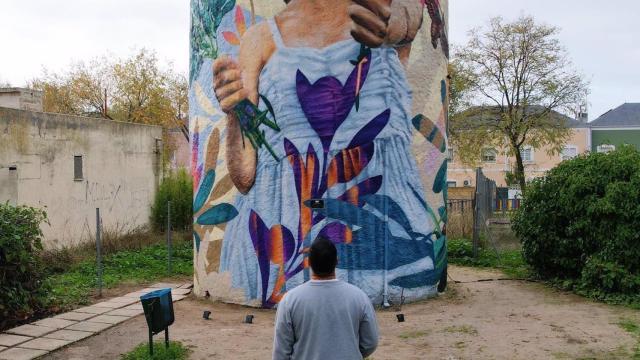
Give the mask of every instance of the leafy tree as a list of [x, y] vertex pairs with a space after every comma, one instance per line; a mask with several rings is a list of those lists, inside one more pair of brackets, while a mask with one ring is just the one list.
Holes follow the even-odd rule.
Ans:
[[526, 145], [535, 148], [547, 148], [551, 154], [560, 152], [563, 144], [572, 132], [558, 112], [570, 112], [583, 102], [587, 91], [587, 82], [574, 70], [565, 50], [557, 38], [559, 28], [536, 23], [533, 18], [524, 16], [509, 24], [499, 17], [491, 19], [487, 27], [470, 30], [468, 43], [458, 49], [454, 56], [452, 86], [455, 90], [456, 81], [465, 86], [457, 88], [464, 93], [456, 95], [458, 99], [468, 99], [468, 104], [474, 106], [467, 110], [452, 114], [450, 127], [452, 143], [465, 163], [473, 164], [478, 161], [482, 148], [492, 147], [516, 158], [514, 174], [519, 185], [524, 190], [526, 185], [523, 160], [520, 152]]
[[448, 64], [449, 94], [448, 100], [449, 100], [448, 108], [450, 117], [455, 116], [464, 110], [469, 105], [469, 101], [468, 97], [471, 84], [469, 79], [465, 76], [466, 74], [461, 71], [459, 62], [453, 61]]
[[115, 59], [111, 56], [103, 56], [89, 61], [72, 64], [67, 71], [58, 73], [45, 70], [42, 76], [31, 81], [30, 87], [43, 91], [43, 111], [77, 115], [101, 117], [122, 121], [158, 125], [168, 128], [179, 126], [188, 140], [188, 129], [184, 126], [188, 111], [187, 84], [186, 76], [161, 66], [154, 52], [142, 49], [131, 57], [124, 59]]

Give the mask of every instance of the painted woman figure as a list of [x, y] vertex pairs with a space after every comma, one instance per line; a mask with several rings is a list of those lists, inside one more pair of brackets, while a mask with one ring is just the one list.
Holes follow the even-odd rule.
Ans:
[[[222, 109], [227, 115], [226, 161], [231, 179], [240, 193], [233, 204], [239, 214], [226, 225], [219, 272], [230, 272], [233, 287], [244, 289], [247, 302], [257, 298], [265, 308], [276, 305], [286, 290], [309, 279], [303, 252], [317, 235], [325, 235], [337, 244], [339, 251], [338, 277], [359, 286], [378, 304], [402, 293], [409, 299], [422, 297], [433, 292], [440, 275], [434, 271], [444, 249], [434, 250], [434, 244], [442, 235], [426, 202], [412, 152], [411, 91], [403, 67], [411, 48], [411, 43], [422, 23], [423, 4], [417, 0], [293, 0], [274, 18], [250, 27], [241, 40], [238, 62], [222, 56], [214, 62], [214, 89]], [[241, 128], [236, 107], [246, 98], [271, 116], [279, 129], [259, 127], [269, 148], [252, 146]], [[310, 205], [310, 199], [323, 199], [316, 208]]]

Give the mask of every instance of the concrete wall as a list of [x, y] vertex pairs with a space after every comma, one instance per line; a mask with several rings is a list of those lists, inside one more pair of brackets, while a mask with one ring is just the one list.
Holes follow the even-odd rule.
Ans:
[[[0, 108], [0, 202], [8, 201], [46, 209], [51, 224], [43, 227], [46, 246], [71, 245], [95, 235], [95, 209], [99, 207], [102, 213], [104, 229], [130, 227], [147, 224], [152, 200], [158, 183], [160, 167], [156, 146], [156, 139], [161, 139], [163, 130], [159, 127], [64, 115]], [[74, 179], [74, 156], [82, 156], [83, 174], [81, 179]]]
[[[337, 42], [318, 31], [312, 36], [301, 36], [310, 27], [325, 25], [324, 21], [348, 31], [351, 21], [345, 16], [335, 17], [336, 10], [319, 15], [300, 11], [300, 7], [286, 8], [283, 0], [220, 2], [193, 0], [192, 5], [190, 103], [192, 166], [195, 188], [194, 260], [195, 294], [210, 294], [212, 299], [265, 307], [273, 307], [286, 291], [309, 279], [310, 269], [298, 250], [305, 248], [320, 233], [332, 238], [339, 251], [338, 277], [362, 288], [377, 305], [388, 298], [399, 303], [401, 293], [409, 301], [435, 295], [445, 261], [446, 176], [447, 62], [446, 20], [448, 0], [425, 0], [426, 6], [420, 9], [418, 0], [404, 2], [411, 7], [412, 24], [422, 24], [409, 50], [373, 49], [370, 55], [360, 52], [361, 46], [350, 38]], [[258, 89], [271, 103], [280, 131], [260, 126], [274, 153], [267, 152], [265, 145], [257, 151], [258, 164], [255, 180], [244, 195], [237, 190], [230, 176], [229, 157], [242, 152], [227, 153], [227, 149], [238, 145], [242, 139], [228, 145], [225, 115], [214, 96], [212, 66], [215, 57], [223, 55], [238, 59], [240, 40], [253, 29], [261, 34], [264, 44], [255, 44], [254, 58], [270, 58], [262, 69], [253, 69], [251, 60], [239, 59], [239, 66], [249, 73], [261, 73]], [[279, 36], [263, 23], [281, 11], [288, 12], [281, 17], [287, 41], [295, 43], [295, 48], [279, 43]], [[304, 204], [310, 198], [323, 198], [328, 203], [325, 209], [313, 210]], [[279, 49], [268, 55], [258, 53], [271, 46], [271, 41]], [[347, 207], [349, 211], [330, 214], [333, 205]], [[256, 25], [252, 23], [252, 4], [255, 8]], [[357, 224], [359, 216], [367, 218], [366, 224]], [[260, 109], [267, 109], [262, 99]], [[225, 6], [207, 11], [212, 6]]]
[[[562, 161], [560, 154], [550, 155], [547, 152], [548, 148], [543, 148], [539, 149], [533, 149], [533, 161], [524, 163], [526, 180], [545, 175], [543, 174], [553, 168]], [[498, 154], [495, 162], [483, 162], [479, 164], [482, 168], [483, 172], [485, 176], [495, 181], [497, 186], [501, 187], [506, 186], [505, 175], [510, 172], [515, 164], [515, 157], [506, 156], [503, 150], [498, 149]], [[456, 182], [455, 186], [464, 186], [466, 180], [469, 186], [475, 186], [475, 170], [462, 163], [453, 148], [454, 158], [449, 164], [447, 179], [450, 182]], [[577, 155], [590, 151], [589, 128], [572, 128], [572, 133], [565, 146], [576, 147]]]
[[0, 88], [0, 107], [36, 111], [43, 111], [42, 102], [42, 97], [43, 95], [41, 91], [33, 90], [25, 88]]

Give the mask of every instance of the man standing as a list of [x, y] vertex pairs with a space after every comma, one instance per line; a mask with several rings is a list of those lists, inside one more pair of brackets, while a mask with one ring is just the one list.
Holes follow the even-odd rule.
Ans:
[[306, 360], [322, 360], [329, 359], [342, 360], [361, 359], [370, 355], [375, 351], [378, 341], [378, 332], [374, 310], [370, 300], [364, 292], [355, 286], [336, 279], [335, 270], [338, 261], [336, 247], [332, 242], [319, 236], [311, 245], [309, 259], [312, 272], [312, 280], [289, 291], [280, 302], [277, 309], [274, 341], [273, 360], [301, 359]]

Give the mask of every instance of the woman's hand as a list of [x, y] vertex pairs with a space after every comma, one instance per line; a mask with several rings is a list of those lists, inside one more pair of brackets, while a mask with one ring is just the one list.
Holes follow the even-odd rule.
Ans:
[[237, 62], [228, 56], [222, 56], [214, 61], [213, 66], [213, 81], [215, 94], [220, 104], [221, 109], [227, 114], [231, 113], [236, 105], [248, 97], [248, 93], [243, 86], [242, 73]]
[[351, 34], [355, 40], [369, 47], [379, 47], [384, 44], [388, 34], [388, 28], [392, 10], [391, 7], [392, 0], [353, 0], [353, 4], [349, 6], [348, 12], [352, 22]]
[[423, 13], [423, 7], [420, 1], [416, 0], [353, 0], [353, 4], [349, 8], [348, 12], [352, 20], [352, 24], [351, 35], [359, 42], [369, 47], [379, 47], [385, 45], [395, 46], [396, 47], [409, 45], [413, 41], [422, 25]]

